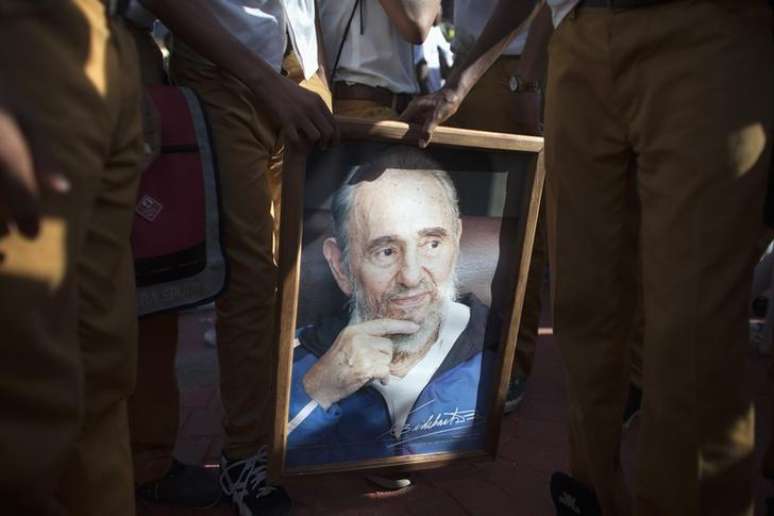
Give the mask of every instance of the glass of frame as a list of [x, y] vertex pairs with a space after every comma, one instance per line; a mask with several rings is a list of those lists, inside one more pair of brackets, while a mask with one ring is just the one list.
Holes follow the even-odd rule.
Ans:
[[429, 467], [496, 454], [502, 415], [514, 354], [544, 179], [541, 138], [439, 127], [427, 149], [417, 149], [414, 129], [399, 122], [369, 122], [341, 118], [342, 143], [334, 149], [309, 153], [286, 152], [279, 261], [280, 281], [276, 339], [278, 356], [276, 420], [271, 474], [276, 478], [304, 474], [395, 467]]

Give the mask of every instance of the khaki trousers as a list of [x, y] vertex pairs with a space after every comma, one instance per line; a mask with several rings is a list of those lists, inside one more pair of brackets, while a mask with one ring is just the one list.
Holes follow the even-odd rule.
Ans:
[[[454, 127], [508, 133], [536, 135], [540, 134], [540, 95], [536, 93], [515, 94], [510, 90], [509, 81], [513, 74], [517, 72], [519, 56], [501, 56], [475, 85], [453, 117], [445, 124]], [[543, 209], [541, 211], [536, 232], [531, 263], [529, 271], [514, 366], [512, 370], [512, 379], [525, 379], [529, 377], [534, 361], [541, 310], [541, 291], [547, 260], [546, 236]]]
[[0, 72], [3, 89], [22, 101], [50, 160], [72, 183], [68, 196], [42, 194], [42, 233], [33, 241], [24, 240], [14, 231], [0, 237], [0, 401], [0, 494], [6, 514], [31, 515], [67, 514], [75, 516], [134, 515], [134, 497], [125, 400], [133, 389], [135, 372], [136, 314], [133, 267], [129, 241], [141, 150], [139, 83], [135, 51], [125, 31], [106, 15], [104, 5], [98, 0], [39, 2], [0, 0]]
[[[192, 88], [201, 98], [209, 119], [215, 144], [221, 189], [223, 236], [230, 273], [226, 290], [216, 302], [217, 316], [216, 326], [220, 377], [220, 393], [225, 411], [224, 427], [225, 433], [224, 453], [230, 458], [239, 459], [255, 454], [261, 446], [269, 442], [274, 418], [273, 380], [275, 373], [273, 330], [276, 278], [273, 244], [273, 234], [277, 227], [271, 213], [279, 213], [282, 145], [277, 139], [277, 132], [266, 114], [255, 109], [252, 92], [234, 77], [213, 66], [174, 52], [171, 61], [171, 75], [176, 84]], [[177, 406], [165, 407], [157, 406], [158, 413], [149, 414], [133, 424], [136, 445], [146, 444], [147, 457], [153, 464], [139, 462], [140, 453], [135, 455], [137, 469], [148, 480], [163, 473], [169, 463], [176, 435]], [[149, 373], [165, 367], [149, 366], [148, 379], [141, 370], [143, 381], [159, 382], [159, 388], [169, 400], [176, 400], [169, 378], [174, 378], [173, 350], [176, 343], [170, 339], [165, 350], [147, 358], [166, 363], [167, 375]], [[296, 57], [291, 54], [286, 58], [284, 67], [288, 76], [321, 96], [330, 105], [330, 94], [316, 75], [304, 82]], [[149, 397], [154, 389], [146, 389]]]
[[[633, 506], [636, 515], [739, 515], [752, 513], [751, 474], [753, 442], [752, 400], [743, 390], [749, 294], [769, 156], [767, 137], [771, 120], [772, 56], [769, 8], [760, 0], [680, 1], [639, 9], [578, 9], [560, 24], [551, 41], [546, 106], [547, 170], [556, 209], [548, 216], [557, 240], [550, 256], [555, 269], [555, 332], [566, 364], [570, 402], [571, 460], [572, 474], [595, 489], [606, 515], [626, 514], [628, 502], [619, 463], [621, 419], [628, 373], [625, 342], [633, 326], [637, 287], [631, 264], [641, 263], [644, 346], [643, 407]], [[626, 237], [635, 223], [639, 246]], [[627, 202], [633, 188], [639, 203]]]

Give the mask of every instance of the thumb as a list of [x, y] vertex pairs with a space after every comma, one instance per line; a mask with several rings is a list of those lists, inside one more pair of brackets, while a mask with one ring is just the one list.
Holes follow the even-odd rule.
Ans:
[[437, 117], [437, 109], [433, 114], [433, 116], [424, 123], [421, 130], [419, 138], [419, 148], [426, 148], [429, 144], [432, 138], [433, 133], [438, 126]]

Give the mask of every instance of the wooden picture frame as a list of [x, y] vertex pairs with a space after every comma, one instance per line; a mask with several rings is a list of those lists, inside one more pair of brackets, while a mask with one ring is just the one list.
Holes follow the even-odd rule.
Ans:
[[[496, 269], [492, 274], [499, 284], [507, 285], [507, 292], [501, 295], [510, 302], [510, 309], [503, 316], [503, 330], [498, 334], [496, 378], [490, 387], [488, 414], [486, 418], [485, 443], [480, 449], [404, 455], [290, 467], [286, 463], [294, 347], [298, 328], [304, 228], [305, 186], [307, 179], [307, 160], [320, 159], [321, 151], [310, 157], [301, 151], [286, 150], [284, 165], [279, 256], [279, 284], [275, 334], [277, 358], [275, 422], [269, 473], [274, 480], [309, 474], [384, 469], [404, 471], [431, 468], [459, 461], [496, 456], [503, 411], [513, 362], [545, 177], [542, 138], [438, 127], [427, 150], [447, 157], [451, 163], [464, 162], [467, 155], [480, 161], [484, 155], [490, 162], [509, 163], [503, 205], [517, 210], [506, 231], [505, 214], [501, 220], [497, 237], [499, 245]], [[373, 144], [408, 145], [416, 147], [418, 128], [399, 122], [373, 122], [337, 116], [343, 145], [350, 150]], [[448, 168], [450, 172], [462, 174], [466, 171]], [[495, 279], [490, 286], [494, 298]]]

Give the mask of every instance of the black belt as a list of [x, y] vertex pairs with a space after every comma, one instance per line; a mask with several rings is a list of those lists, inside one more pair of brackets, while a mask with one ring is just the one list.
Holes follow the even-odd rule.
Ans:
[[581, 0], [576, 7], [595, 7], [616, 8], [620, 9], [631, 8], [644, 7], [667, 3], [675, 0]]
[[369, 86], [362, 84], [348, 84], [342, 81], [334, 82], [333, 92], [334, 104], [336, 100], [368, 100], [393, 109], [399, 114], [403, 112], [413, 98], [413, 94], [403, 93], [394, 93], [386, 88]]

